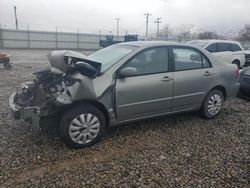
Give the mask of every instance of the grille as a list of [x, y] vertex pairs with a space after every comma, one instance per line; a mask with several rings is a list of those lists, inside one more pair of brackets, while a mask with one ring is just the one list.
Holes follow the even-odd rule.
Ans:
[[250, 58], [250, 54], [245, 54], [245, 58]]

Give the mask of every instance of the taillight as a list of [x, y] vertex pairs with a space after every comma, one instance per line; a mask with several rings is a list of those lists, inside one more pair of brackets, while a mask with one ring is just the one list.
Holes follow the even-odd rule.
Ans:
[[240, 74], [240, 70], [237, 68], [235, 71], [236, 75], [239, 76]]

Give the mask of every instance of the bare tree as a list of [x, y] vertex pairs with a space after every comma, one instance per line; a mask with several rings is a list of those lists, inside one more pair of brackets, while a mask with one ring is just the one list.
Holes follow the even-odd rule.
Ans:
[[217, 33], [209, 31], [204, 31], [206, 32], [202, 32], [198, 34], [198, 39], [218, 39], [219, 38]]
[[169, 25], [165, 25], [163, 28], [163, 29], [160, 30], [160, 37], [165, 40], [168, 40], [169, 36], [170, 34], [171, 36], [172, 31], [173, 30], [171, 30]]
[[191, 36], [191, 32], [190, 31], [186, 31], [184, 30], [182, 31], [177, 34], [177, 38], [179, 42], [183, 41], [184, 40], [190, 40]]
[[245, 42], [250, 42], [250, 24], [246, 24], [243, 29], [240, 30], [239, 35], [238, 37], [240, 41]]

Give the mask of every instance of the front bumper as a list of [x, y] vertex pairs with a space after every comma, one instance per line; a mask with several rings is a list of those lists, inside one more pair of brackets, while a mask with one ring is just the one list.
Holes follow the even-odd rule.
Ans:
[[40, 121], [41, 117], [50, 116], [55, 114], [55, 111], [52, 106], [45, 106], [41, 107], [37, 106], [26, 107], [22, 107], [15, 103], [14, 98], [16, 94], [17, 93], [13, 93], [10, 97], [9, 100], [9, 104], [12, 112], [12, 116], [16, 119], [19, 119], [30, 120], [33, 127], [38, 128], [40, 127]]

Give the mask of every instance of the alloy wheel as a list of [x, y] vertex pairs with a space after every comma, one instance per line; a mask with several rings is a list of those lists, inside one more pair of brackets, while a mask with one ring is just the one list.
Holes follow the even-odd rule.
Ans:
[[217, 112], [218, 114], [222, 106], [222, 97], [218, 94], [216, 93], [212, 95], [208, 101], [207, 110], [209, 114], [213, 116], [217, 114]]

